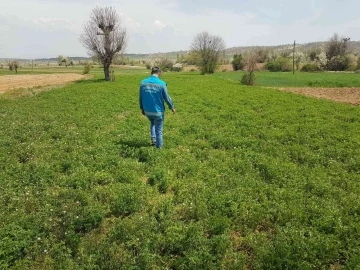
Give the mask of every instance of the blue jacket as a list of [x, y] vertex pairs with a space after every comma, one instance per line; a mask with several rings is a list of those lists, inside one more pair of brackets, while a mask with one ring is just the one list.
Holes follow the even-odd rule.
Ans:
[[156, 76], [151, 76], [142, 81], [140, 87], [139, 95], [139, 99], [140, 109], [144, 111], [146, 115], [161, 115], [165, 110], [164, 101], [167, 103], [170, 110], [174, 109], [174, 105], [168, 93], [167, 88], [167, 84]]

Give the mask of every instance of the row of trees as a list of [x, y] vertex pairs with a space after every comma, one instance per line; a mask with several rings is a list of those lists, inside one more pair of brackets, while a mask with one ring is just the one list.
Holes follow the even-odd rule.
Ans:
[[[348, 44], [350, 38], [339, 37], [336, 33], [329, 40], [324, 50], [313, 50], [307, 53], [301, 52], [295, 52], [295, 55], [291, 50], [277, 51], [270, 51], [266, 49], [258, 49], [247, 54], [248, 55], [235, 54], [232, 63], [234, 70], [244, 69], [249, 70], [249, 66], [254, 66], [253, 63], [265, 63], [265, 68], [274, 71], [288, 71], [292, 69], [292, 61], [294, 58], [297, 69], [303, 64], [303, 71], [330, 70], [339, 71], [360, 68], [360, 59], [355, 55], [348, 53]], [[96, 7], [92, 12], [89, 20], [84, 29], [83, 33], [80, 37], [80, 41], [88, 51], [90, 55], [98, 61], [103, 67], [106, 80], [110, 81], [110, 66], [114, 61], [121, 65], [126, 61], [118, 56], [125, 50], [127, 43], [127, 31], [115, 9], [110, 7]], [[214, 73], [221, 61], [225, 62], [225, 42], [221, 37], [207, 33], [209, 32], [203, 32], [196, 35], [190, 46], [190, 51], [187, 56], [182, 55], [177, 57], [178, 62], [197, 65], [202, 74], [210, 73]], [[173, 65], [168, 59], [163, 59], [157, 64], [167, 69], [171, 69]], [[71, 59], [59, 56], [59, 64], [71, 65]]]
[[[349, 38], [340, 37], [338, 34], [334, 34], [328, 41], [324, 48], [318, 48], [303, 52], [299, 51], [294, 52], [290, 49], [286, 50], [268, 51], [266, 52], [263, 48], [259, 51], [255, 50], [255, 52], [258, 56], [257, 62], [261, 63], [265, 62], [265, 69], [272, 71], [291, 71], [293, 68], [293, 60], [297, 70], [301, 69], [303, 71], [320, 71], [324, 70], [333, 71], [344, 71], [346, 70], [351, 71], [360, 69], [360, 59], [357, 53], [350, 52], [348, 49]], [[242, 56], [238, 54], [235, 54], [232, 62], [234, 70], [242, 69]]]
[[[125, 50], [127, 43], [127, 31], [123, 24], [121, 19], [114, 8], [110, 7], [100, 8], [102, 7], [96, 7], [91, 14], [90, 19], [84, 28], [84, 30], [80, 37], [80, 41], [91, 56], [96, 57], [100, 64], [103, 65], [104, 70], [105, 80], [110, 81], [110, 67], [117, 55], [121, 54]], [[206, 32], [202, 32], [195, 37], [191, 45], [191, 50], [190, 54], [194, 57], [195, 64], [199, 66], [202, 74], [209, 73], [213, 73], [216, 69], [218, 65], [220, 56], [225, 49], [225, 41], [220, 37], [211, 35]], [[169, 60], [166, 59], [158, 64], [168, 68]], [[59, 63], [67, 63], [67, 58], [59, 58]], [[181, 68], [179, 65], [177, 68]]]

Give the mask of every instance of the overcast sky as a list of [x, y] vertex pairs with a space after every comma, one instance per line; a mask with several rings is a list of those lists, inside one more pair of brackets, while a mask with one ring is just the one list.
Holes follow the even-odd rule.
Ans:
[[360, 1], [348, 0], [295, 0], [168, 0], [104, 0], [100, 1], [92, 0], [0, 0], [0, 58], [42, 58], [55, 57], [59, 55], [72, 56], [87, 56], [87, 52], [79, 42], [79, 37], [85, 24], [88, 20], [92, 9], [97, 6], [113, 6], [122, 16], [129, 33], [129, 40], [126, 53], [145, 53], [166, 52], [180, 50], [187, 50], [194, 36], [201, 31], [207, 31], [212, 34], [219, 35], [225, 40], [227, 47], [257, 45], [271, 45], [290, 44], [295, 40], [299, 43], [305, 43], [315, 41], [325, 41], [336, 32], [340, 35], [349, 37], [353, 40], [360, 40]]

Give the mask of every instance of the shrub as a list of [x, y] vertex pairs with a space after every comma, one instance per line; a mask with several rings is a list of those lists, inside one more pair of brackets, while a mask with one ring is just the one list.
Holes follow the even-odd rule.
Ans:
[[345, 56], [348, 60], [348, 65], [347, 70], [350, 71], [354, 71], [358, 69], [358, 59], [355, 55], [351, 54], [349, 54]]
[[301, 69], [302, 72], [314, 72], [321, 71], [320, 67], [317, 64], [313, 63], [308, 63], [304, 65]]
[[255, 81], [255, 74], [253, 73], [246, 73], [244, 74], [243, 75], [241, 80], [241, 84], [246, 85], [252, 85], [250, 86], [254, 85]]
[[151, 64], [150, 63], [146, 63], [145, 65], [146, 69], [150, 70], [151, 68]]
[[173, 66], [174, 65], [172, 61], [166, 58], [165, 58], [155, 61], [154, 66], [156, 66], [160, 67], [162, 71], [166, 72], [167, 71], [172, 70]]
[[241, 54], [235, 54], [231, 63], [232, 63], [233, 70], [235, 71], [242, 70], [244, 67], [244, 63], [243, 58]]
[[87, 63], [84, 65], [83, 74], [89, 74], [90, 70], [91, 70], [91, 66], [90, 63]]
[[291, 61], [289, 58], [282, 57], [278, 59], [279, 64], [280, 63], [282, 73], [283, 72], [287, 72], [292, 70], [292, 66]]
[[11, 61], [13, 62], [8, 62], [9, 70], [11, 71], [15, 71], [17, 74], [17, 71], [20, 65], [18, 61]]
[[278, 57], [278, 58], [272, 61], [267, 62], [265, 65], [265, 69], [266, 69], [272, 72], [279, 72], [279, 71], [283, 72], [287, 72], [292, 70], [292, 66], [291, 61], [289, 58], [285, 57]]
[[344, 71], [348, 69], [350, 65], [350, 60], [348, 57], [344, 56], [335, 56], [327, 62], [326, 67], [327, 70], [332, 71]]
[[265, 69], [270, 71], [275, 72], [281, 71], [281, 67], [279, 63], [274, 61], [270, 61], [266, 63], [264, 67]]
[[178, 72], [182, 71], [183, 69], [183, 68], [182, 64], [178, 63], [174, 65], [173, 66], [171, 69], [171, 71]]

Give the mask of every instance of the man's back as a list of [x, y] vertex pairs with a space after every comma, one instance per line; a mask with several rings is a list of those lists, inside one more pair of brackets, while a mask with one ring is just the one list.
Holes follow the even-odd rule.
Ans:
[[167, 91], [166, 83], [157, 77], [152, 75], [141, 82], [139, 99], [140, 107], [145, 113], [149, 115], [160, 114], [164, 112], [165, 108], [164, 104], [164, 100], [168, 105], [170, 109], [173, 109], [173, 104], [171, 99]]
[[152, 145], [156, 145], [157, 148], [161, 148], [163, 144], [163, 138], [162, 131], [163, 133], [164, 115], [164, 109], [165, 111], [164, 100], [168, 105], [170, 110], [175, 113], [174, 105], [169, 95], [168, 96], [167, 86], [165, 82], [159, 79], [159, 76], [161, 76], [161, 71], [159, 67], [153, 67], [151, 71], [151, 76], [141, 82], [139, 94], [139, 105], [143, 115], [146, 115], [150, 122], [150, 132]]

